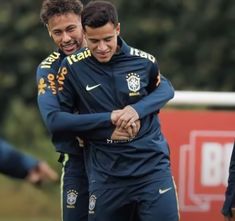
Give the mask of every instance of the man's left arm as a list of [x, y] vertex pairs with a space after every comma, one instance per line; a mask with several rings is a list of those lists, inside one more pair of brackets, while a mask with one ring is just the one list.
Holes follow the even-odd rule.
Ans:
[[150, 94], [146, 96], [136, 103], [131, 105], [130, 106], [134, 108], [138, 114], [140, 119], [141, 119], [150, 114], [159, 110], [164, 107], [167, 102], [174, 97], [174, 89], [170, 81], [163, 76], [161, 74], [161, 81], [159, 85], [155, 87], [155, 88]]
[[[144, 97], [136, 103], [131, 105], [132, 108], [137, 112], [140, 119], [141, 119], [150, 114], [159, 111], [168, 101], [174, 97], [174, 89], [170, 81], [160, 74], [160, 68], [155, 58], [155, 62], [151, 63], [151, 67], [149, 71], [145, 74], [148, 74], [149, 82], [146, 88], [148, 95]], [[159, 76], [160, 78], [160, 85], [159, 82]]]
[[167, 102], [174, 97], [174, 89], [170, 81], [163, 76], [161, 74], [161, 81], [159, 85], [158, 86], [156, 85], [154, 90], [146, 96], [136, 103], [127, 106], [123, 109], [112, 113], [111, 118], [113, 123], [117, 126], [124, 127], [126, 128], [133, 124], [136, 120], [141, 119], [150, 114], [156, 112], [162, 108], [163, 107], [164, 107]]

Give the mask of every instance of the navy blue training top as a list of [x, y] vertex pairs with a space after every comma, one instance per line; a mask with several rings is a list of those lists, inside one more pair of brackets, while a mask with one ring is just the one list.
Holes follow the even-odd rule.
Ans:
[[[119, 53], [115, 54], [109, 62], [105, 63], [98, 62], [92, 55], [89, 49], [85, 48], [81, 50], [76, 54], [67, 57], [62, 63], [58, 79], [59, 85], [59, 98], [62, 109], [67, 111], [71, 111], [75, 108], [82, 114], [110, 112], [116, 109], [121, 109], [130, 104], [139, 114], [141, 121], [141, 128], [138, 134], [133, 140], [121, 141], [89, 139], [90, 147], [89, 151], [88, 164], [90, 167], [90, 184], [94, 183], [98, 186], [120, 186], [123, 180], [124, 185], [146, 180], [160, 179], [164, 176], [170, 176], [169, 150], [167, 142], [162, 133], [159, 120], [156, 111], [163, 107], [174, 95], [174, 90], [169, 81], [163, 77], [159, 87], [156, 86], [157, 78], [159, 74], [158, 66], [155, 57], [140, 50], [130, 47], [119, 37], [118, 42], [120, 49]], [[112, 128], [107, 128], [108, 132]]]
[[232, 207], [235, 207], [235, 141], [234, 144], [233, 149], [230, 161], [229, 174], [228, 181], [228, 185], [225, 194], [225, 199], [223, 207], [221, 213], [226, 216], [230, 216], [232, 215], [231, 210]]
[[81, 151], [79, 147], [84, 144], [79, 143], [75, 137], [78, 136], [83, 137], [84, 133], [87, 137], [91, 136], [100, 137], [100, 139], [104, 139], [111, 136], [111, 131], [99, 129], [103, 127], [111, 126], [110, 113], [106, 113], [83, 115], [69, 113], [65, 112], [61, 112], [60, 105], [58, 101], [57, 94], [57, 74], [60, 67], [61, 61], [65, 58], [65, 54], [59, 50], [53, 52], [45, 59], [41, 62], [37, 69], [37, 73], [36, 77], [38, 88], [38, 94], [37, 99], [40, 112], [44, 122], [47, 128], [52, 136], [52, 140], [58, 152], [73, 154], [80, 154]]

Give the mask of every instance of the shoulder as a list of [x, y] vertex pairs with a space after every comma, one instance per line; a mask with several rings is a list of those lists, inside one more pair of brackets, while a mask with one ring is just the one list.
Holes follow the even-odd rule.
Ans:
[[91, 51], [87, 48], [83, 48], [81, 49], [77, 52], [71, 55], [66, 57], [63, 61], [63, 64], [67, 64], [67, 65], [71, 66], [76, 63], [82, 63], [86, 61], [90, 56], [91, 58]]
[[132, 47], [130, 47], [130, 54], [131, 56], [139, 58], [146, 61], [146, 62], [150, 62], [154, 63], [156, 62], [156, 58], [152, 55], [151, 54], [139, 49]]
[[60, 65], [61, 59], [61, 53], [60, 53], [56, 51], [54, 51], [41, 62], [38, 67], [40, 69], [49, 69], [54, 68]]
[[36, 73], [37, 77], [37, 78], [46, 77], [47, 77], [48, 74], [53, 74], [53, 75], [57, 74], [59, 68], [61, 63], [61, 54], [58, 52], [54, 51], [48, 56], [38, 65]]

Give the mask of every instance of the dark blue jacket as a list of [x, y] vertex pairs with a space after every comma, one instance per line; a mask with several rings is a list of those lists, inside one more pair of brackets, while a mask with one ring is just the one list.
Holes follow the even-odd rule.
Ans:
[[[161, 132], [160, 123], [156, 112], [166, 104], [174, 95], [174, 90], [169, 81], [163, 77], [159, 87], [156, 86], [157, 78], [159, 74], [158, 66], [155, 58], [151, 55], [140, 50], [130, 47], [119, 37], [118, 42], [120, 49], [119, 53], [115, 54], [109, 62], [105, 63], [99, 63], [91, 54], [90, 49], [82, 49], [76, 54], [67, 57], [62, 64], [59, 75], [59, 97], [61, 104], [62, 110], [71, 112], [75, 108], [82, 114], [110, 112], [116, 109], [121, 109], [130, 104], [139, 114], [141, 121], [141, 129], [134, 140], [120, 142], [106, 139], [102, 140], [90, 139], [89, 165], [91, 165], [91, 183], [94, 182], [102, 184], [108, 184], [120, 186], [120, 181], [115, 183], [115, 177], [130, 177], [123, 180], [125, 185], [125, 181], [131, 182], [131, 178], [135, 178], [132, 181], [136, 183], [138, 179], [142, 180], [160, 179], [164, 176], [169, 176], [170, 172], [169, 167], [169, 150], [166, 140]], [[112, 128], [107, 128], [108, 132]]]
[[225, 201], [222, 210], [222, 214], [226, 216], [231, 216], [231, 208], [234, 207], [235, 207], [235, 141], [234, 144], [233, 149], [230, 162], [229, 172], [228, 185], [225, 194]]
[[111, 127], [110, 113], [91, 114], [87, 115], [72, 114], [65, 112], [61, 112], [60, 105], [57, 98], [57, 75], [61, 62], [66, 55], [60, 51], [51, 53], [48, 57], [41, 62], [37, 69], [37, 74], [38, 96], [37, 98], [39, 109], [45, 124], [52, 136], [52, 140], [54, 144], [57, 151], [60, 152], [72, 154], [80, 154], [81, 152], [80, 145], [75, 137], [77, 136], [84, 137], [100, 137], [100, 139], [104, 139], [107, 137], [111, 136], [111, 131], [104, 130], [100, 130], [101, 127]]
[[1, 139], [0, 140], [0, 172], [6, 175], [16, 178], [20, 178], [22, 179], [26, 177], [31, 169], [35, 168], [38, 164], [38, 160], [31, 156], [20, 152], [13, 147], [12, 145], [5, 141]]

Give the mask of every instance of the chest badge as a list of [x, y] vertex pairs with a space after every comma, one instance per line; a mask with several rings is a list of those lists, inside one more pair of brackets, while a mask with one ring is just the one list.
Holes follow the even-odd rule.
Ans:
[[136, 96], [140, 94], [139, 92], [140, 88], [140, 78], [138, 74], [134, 73], [129, 73], [126, 77], [128, 87], [129, 91], [130, 91], [129, 96]]

